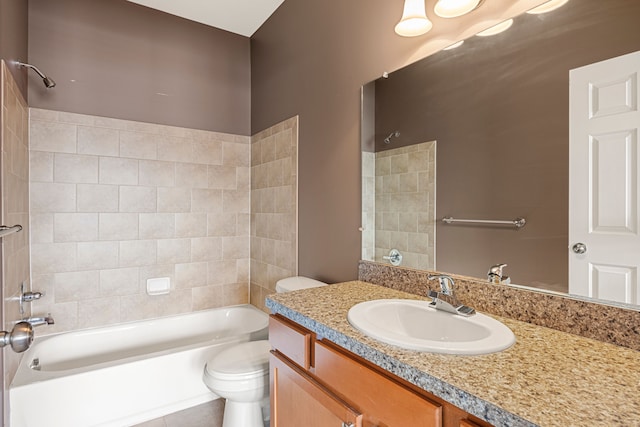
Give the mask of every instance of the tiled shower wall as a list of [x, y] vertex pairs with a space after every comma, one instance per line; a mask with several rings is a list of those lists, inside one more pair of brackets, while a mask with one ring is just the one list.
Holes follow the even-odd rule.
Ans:
[[[20, 290], [20, 286], [23, 282], [27, 291], [30, 285], [29, 270], [29, 222], [28, 215], [29, 203], [28, 182], [29, 178], [28, 151], [28, 110], [27, 105], [4, 61], [1, 61], [2, 125], [0, 140], [2, 144], [1, 164], [2, 225], [12, 225], [19, 224], [23, 226], [23, 231], [2, 238], [2, 276], [3, 330], [10, 331], [17, 320], [30, 315], [29, 306], [22, 315], [17, 300]], [[4, 364], [3, 386], [6, 391], [15, 374], [21, 355], [8, 349], [3, 350]]]
[[361, 154], [362, 180], [362, 221], [361, 226], [362, 240], [362, 252], [361, 256], [363, 260], [375, 261], [375, 159], [376, 153], [363, 151]]
[[[251, 146], [249, 137], [31, 108], [30, 137], [32, 256], [33, 289], [46, 291], [46, 296], [33, 305], [34, 312], [41, 314], [51, 312], [56, 325], [39, 327], [37, 333], [44, 334], [188, 312], [221, 306], [248, 302], [250, 242], [250, 176]], [[149, 296], [146, 292], [147, 278], [170, 277], [171, 289], [169, 295]]]
[[251, 153], [251, 282], [251, 303], [264, 310], [264, 302], [265, 296], [274, 292], [277, 280], [297, 274], [297, 170], [298, 148], [298, 117], [296, 116], [252, 136]]
[[375, 261], [385, 262], [382, 257], [388, 255], [391, 249], [398, 249], [403, 256], [402, 266], [423, 269], [435, 269], [435, 176], [436, 142], [433, 141], [376, 153], [375, 168]]

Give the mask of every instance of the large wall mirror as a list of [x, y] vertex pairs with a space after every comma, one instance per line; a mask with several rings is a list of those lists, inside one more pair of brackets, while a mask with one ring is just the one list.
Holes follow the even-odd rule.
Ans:
[[[639, 274], [640, 262], [640, 182], [638, 137], [638, 83], [640, 48], [640, 1], [621, 0], [572, 0], [552, 13], [519, 15], [507, 31], [490, 37], [473, 36], [455, 49], [443, 50], [364, 86], [362, 123], [363, 171], [363, 259], [389, 264], [389, 250], [396, 249], [403, 255], [401, 266], [441, 271], [487, 279], [490, 267], [504, 263], [503, 280], [509, 283], [635, 305], [640, 304]], [[495, 223], [443, 222], [444, 218], [505, 222]], [[582, 116], [588, 121], [604, 116], [599, 125], [581, 124]], [[587, 229], [586, 236], [577, 235], [576, 226]], [[575, 140], [585, 142], [577, 153]], [[524, 226], [515, 222], [519, 217], [527, 221]]]

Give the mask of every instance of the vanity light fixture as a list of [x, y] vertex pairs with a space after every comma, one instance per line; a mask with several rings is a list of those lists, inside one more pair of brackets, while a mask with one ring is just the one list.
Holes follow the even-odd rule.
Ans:
[[434, 12], [439, 16], [445, 18], [453, 18], [461, 16], [466, 14], [472, 11], [477, 8], [480, 3], [480, 0], [438, 0], [434, 8]]
[[425, 6], [425, 0], [405, 0], [402, 18], [399, 23], [395, 26], [395, 32], [399, 35], [405, 37], [413, 37], [422, 35], [429, 31], [433, 25], [426, 15]]
[[513, 19], [509, 19], [493, 26], [483, 31], [476, 34], [477, 36], [486, 37], [495, 35], [501, 33], [505, 31], [511, 27], [513, 23]]
[[461, 46], [464, 42], [464, 40], [461, 40], [448, 46], [442, 49], [445, 50], [451, 50]]
[[529, 14], [542, 14], [550, 12], [559, 8], [565, 5], [569, 0], [551, 0], [526, 12]]

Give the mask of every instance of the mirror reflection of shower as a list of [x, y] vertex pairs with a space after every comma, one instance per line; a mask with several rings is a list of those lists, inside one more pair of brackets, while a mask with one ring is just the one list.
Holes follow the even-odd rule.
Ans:
[[17, 65], [24, 67], [29, 68], [36, 72], [42, 79], [45, 86], [48, 89], [55, 87], [56, 85], [55, 81], [40, 71], [36, 66], [29, 64], [20, 62], [16, 62]]
[[390, 134], [384, 139], [384, 143], [386, 144], [390, 144], [392, 138], [397, 138], [400, 136], [400, 132], [396, 130]]

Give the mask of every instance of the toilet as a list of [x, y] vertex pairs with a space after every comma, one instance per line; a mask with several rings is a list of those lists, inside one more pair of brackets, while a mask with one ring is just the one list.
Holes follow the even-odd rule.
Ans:
[[[264, 418], [268, 416], [269, 390], [269, 356], [270, 346], [268, 340], [259, 340], [240, 343], [224, 350], [208, 361], [204, 368], [203, 381], [210, 390], [219, 396], [226, 399], [223, 421], [223, 427], [264, 427]], [[316, 280], [299, 276], [279, 280], [276, 284], [276, 291], [280, 293], [323, 286], [327, 284]]]

